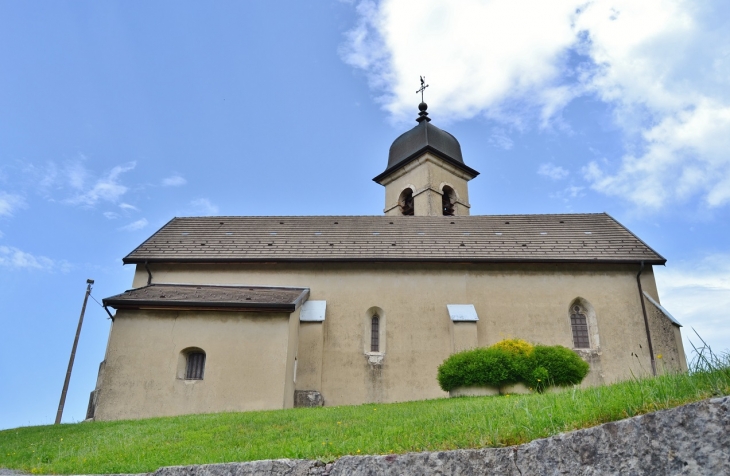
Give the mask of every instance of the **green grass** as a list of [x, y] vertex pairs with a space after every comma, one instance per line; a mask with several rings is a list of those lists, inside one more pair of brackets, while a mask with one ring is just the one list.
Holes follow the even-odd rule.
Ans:
[[690, 373], [632, 380], [608, 386], [538, 395], [445, 399], [403, 403], [184, 416], [131, 421], [99, 422], [29, 427], [0, 431], [0, 466], [35, 473], [82, 474], [151, 472], [162, 466], [243, 461], [277, 458], [300, 458], [330, 460], [349, 454], [378, 454], [510, 445], [707, 398], [730, 393], [730, 360], [727, 356], [703, 358], [701, 353]]

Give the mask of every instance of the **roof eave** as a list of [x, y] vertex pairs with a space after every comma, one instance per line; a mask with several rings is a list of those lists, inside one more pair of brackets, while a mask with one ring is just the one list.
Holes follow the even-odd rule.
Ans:
[[304, 294], [308, 295], [308, 291], [299, 296], [294, 302], [286, 303], [248, 303], [230, 302], [214, 303], [203, 301], [176, 301], [172, 300], [168, 301], [152, 300], [122, 300], [106, 299], [102, 301], [104, 306], [108, 306], [117, 310], [122, 309], [138, 309], [142, 308], [153, 309], [194, 309], [199, 310], [254, 311], [265, 312], [278, 311], [290, 313], [295, 311], [300, 305], [304, 298]]
[[290, 303], [284, 304], [259, 304], [243, 305], [236, 303], [218, 303], [212, 306], [210, 303], [180, 302], [161, 303], [154, 301], [136, 301], [123, 303], [111, 302], [105, 302], [105, 305], [113, 308], [116, 310], [137, 310], [141, 309], [154, 310], [183, 310], [243, 312], [279, 312], [290, 313], [296, 311], [296, 306]]
[[453, 159], [432, 146], [427, 145], [414, 153], [390, 167], [380, 174], [372, 179], [374, 181], [380, 184], [384, 178], [421, 156], [425, 153], [429, 152], [454, 166], [471, 175], [473, 178], [479, 175], [479, 172], [469, 167], [463, 163]]
[[662, 257], [650, 259], [646, 258], [624, 259], [599, 259], [595, 258], [575, 259], [561, 259], [499, 258], [463, 258], [459, 257], [447, 258], [406, 258], [400, 257], [392, 258], [275, 258], [248, 258], [244, 259], [238, 258], [194, 258], [176, 259], [172, 258], [124, 259], [124, 264], [164, 263], [175, 264], [206, 264], [237, 263], [241, 264], [252, 263], [300, 263], [353, 262], [366, 263], [371, 262], [440, 263], [578, 263], [627, 264], [639, 264], [643, 262], [648, 265], [664, 265], [667, 261]]

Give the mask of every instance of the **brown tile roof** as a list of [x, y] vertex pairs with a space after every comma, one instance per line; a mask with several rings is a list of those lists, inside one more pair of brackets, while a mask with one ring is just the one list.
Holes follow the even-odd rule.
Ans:
[[247, 286], [152, 284], [143, 287], [126, 291], [124, 293], [103, 299], [103, 305], [118, 309], [199, 309], [241, 311], [273, 311], [292, 312], [309, 297], [309, 288], [299, 288]]
[[456, 262], [633, 262], [644, 261], [648, 264], [663, 264], [666, 260], [606, 213], [594, 214], [514, 215], [465, 216], [460, 217], [396, 216], [206, 217], [174, 218], [125, 258], [123, 263], [168, 262], [306, 262], [348, 261], [373, 262], [377, 261]]

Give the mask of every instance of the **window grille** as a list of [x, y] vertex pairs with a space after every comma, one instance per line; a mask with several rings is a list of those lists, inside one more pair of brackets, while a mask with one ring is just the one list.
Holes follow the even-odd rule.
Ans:
[[379, 316], [376, 314], [374, 314], [371, 319], [371, 352], [379, 352]]
[[571, 325], [573, 337], [574, 348], [590, 348], [590, 344], [589, 337], [587, 319], [585, 314], [581, 307], [577, 305], [573, 307], [571, 315]]
[[204, 375], [204, 371], [206, 356], [206, 354], [202, 352], [192, 352], [187, 355], [187, 363], [186, 368], [185, 379], [194, 380], [202, 380]]

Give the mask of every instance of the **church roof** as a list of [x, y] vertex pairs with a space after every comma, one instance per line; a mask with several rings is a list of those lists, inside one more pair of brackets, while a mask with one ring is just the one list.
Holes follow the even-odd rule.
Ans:
[[393, 171], [403, 166], [427, 152], [431, 153], [476, 177], [480, 173], [464, 164], [460, 145], [457, 139], [451, 134], [431, 124], [426, 111], [426, 104], [422, 102], [419, 107], [421, 111], [417, 126], [397, 137], [390, 147], [387, 169], [372, 180], [379, 182]]
[[310, 289], [302, 288], [246, 286], [196, 285], [166, 284], [152, 284], [139, 288], [125, 291], [124, 293], [103, 299], [103, 305], [118, 309], [196, 309], [240, 311], [247, 311], [292, 312], [308, 298]]
[[390, 261], [413, 262], [579, 262], [664, 264], [666, 260], [608, 214], [590, 214], [447, 216], [320, 216], [252, 217], [243, 216], [174, 218], [122, 260], [125, 264], [151, 262], [379, 262]]

